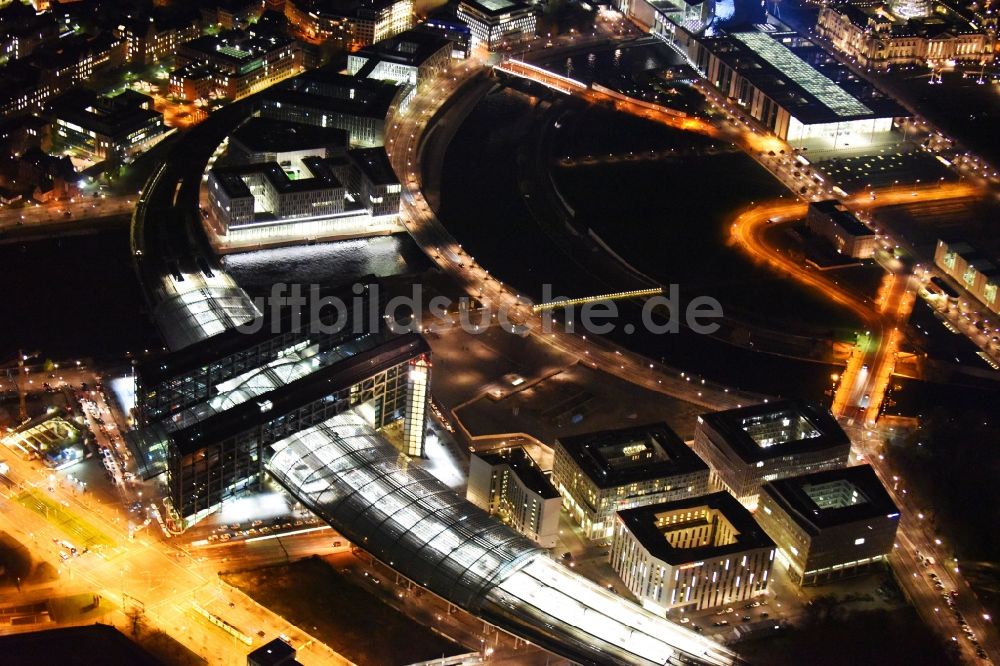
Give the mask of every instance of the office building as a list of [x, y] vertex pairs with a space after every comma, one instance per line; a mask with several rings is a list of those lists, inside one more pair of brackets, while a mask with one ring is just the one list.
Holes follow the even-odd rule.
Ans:
[[494, 515], [523, 535], [531, 539], [544, 548], [554, 548], [557, 542], [562, 499], [555, 487], [522, 446], [483, 453], [473, 453], [470, 462], [467, 493], [467, 498], [474, 504]]
[[[422, 457], [426, 406], [408, 395], [414, 391], [426, 402], [430, 377], [429, 347], [417, 334], [394, 335], [384, 327], [376, 331], [382, 309], [373, 290], [356, 297], [348, 288], [333, 293], [349, 306], [343, 312], [327, 306], [313, 315], [311, 304], [300, 310], [286, 306], [277, 314], [268, 311], [250, 330], [232, 329], [167, 355], [136, 366], [137, 416], [143, 427], [128, 439], [142, 474], [148, 478], [165, 472], [176, 523], [191, 524], [217, 508], [222, 502], [259, 489], [271, 444], [351, 408], [358, 410], [376, 430], [402, 424], [403, 453]], [[327, 295], [305, 293], [306, 300]]]
[[664, 423], [603, 431], [556, 439], [554, 449], [553, 480], [573, 518], [581, 525], [585, 534], [592, 539], [609, 539], [613, 536], [615, 512], [631, 508], [703, 494], [708, 490], [709, 469]]
[[846, 68], [822, 57], [822, 50], [794, 33], [784, 32], [771, 33], [755, 30], [712, 36], [691, 35], [675, 25], [667, 39], [687, 51], [690, 61], [722, 97], [730, 100], [764, 129], [793, 146], [819, 150], [833, 150], [899, 142], [902, 138], [892, 131], [893, 118], [910, 115], [902, 107], [867, 83], [850, 75]]
[[191, 19], [176, 18], [165, 16], [147, 17], [142, 16], [126, 19], [124, 23], [117, 28], [117, 35], [125, 42], [125, 60], [130, 63], [150, 65], [166, 58], [172, 57], [181, 45], [200, 36], [201, 30], [197, 20]]
[[384, 82], [339, 74], [332, 66], [305, 72], [267, 91], [258, 103], [259, 113], [262, 117], [299, 123], [344, 129], [349, 132], [351, 145], [363, 147], [382, 146], [386, 119], [397, 103], [398, 87]]
[[277, 237], [311, 237], [335, 235], [353, 225], [390, 224], [399, 214], [401, 189], [383, 148], [349, 150], [346, 157], [318, 157], [312, 149], [283, 154], [281, 162], [273, 161], [217, 167], [210, 170], [208, 180], [209, 210], [219, 232], [231, 241], [262, 240]]
[[129, 161], [158, 143], [170, 131], [163, 123], [162, 114], [154, 110], [152, 98], [129, 89], [111, 97], [96, 95], [86, 90], [74, 90], [51, 103], [51, 114], [54, 119], [53, 128], [53, 140], [62, 147], [81, 151], [96, 161], [110, 160], [117, 163]]
[[452, 44], [452, 57], [459, 59], [467, 58], [470, 54], [471, 50], [472, 33], [467, 24], [459, 19], [452, 13], [442, 10], [430, 14], [424, 22], [418, 25], [415, 29], [437, 35], [449, 40]]
[[775, 553], [775, 544], [754, 520], [750, 512], [728, 493], [718, 493], [620, 511], [616, 517], [610, 557], [611, 565], [644, 607], [661, 615], [693, 611], [745, 602], [767, 590]]
[[391, 82], [397, 84], [415, 86], [429, 79], [446, 68], [451, 59], [452, 43], [443, 37], [420, 31], [411, 30], [366, 47], [348, 55], [347, 68], [348, 74], [360, 78], [369, 78]]
[[761, 483], [823, 470], [842, 468], [847, 464], [851, 442], [829, 411], [799, 400], [784, 400], [712, 413], [699, 416], [694, 441], [694, 450], [712, 469], [713, 483], [723, 485], [734, 496], [753, 508]]
[[536, 6], [520, 0], [460, 0], [457, 11], [457, 18], [468, 26], [472, 34], [471, 49], [481, 48], [488, 52], [495, 52], [504, 44], [515, 44], [520, 41], [534, 36], [536, 31]]
[[935, 265], [949, 276], [991, 311], [1000, 314], [1000, 299], [998, 299], [998, 288], [1000, 284], [1000, 258], [980, 252], [964, 241], [951, 241], [939, 239], [936, 245], [934, 259]]
[[261, 16], [265, 9], [263, 0], [212, 0], [208, 3], [201, 5], [199, 9], [203, 23], [207, 25], [215, 25], [223, 30], [240, 29], [246, 29]]
[[350, 51], [390, 38], [413, 27], [413, 0], [286, 0], [284, 9], [287, 19], [308, 37], [338, 42]]
[[351, 192], [357, 194], [357, 199], [367, 212], [374, 217], [399, 214], [401, 199], [401, 185], [390, 163], [384, 148], [377, 147], [373, 148], [360, 148], [349, 150], [349, 159], [352, 168], [348, 171]]
[[124, 63], [124, 42], [108, 33], [95, 37], [81, 34], [67, 36], [55, 42], [46, 42], [45, 47], [36, 49], [28, 57], [10, 62], [3, 68], [3, 75], [0, 79], [0, 119], [40, 111], [48, 100], [88, 80], [96, 73], [119, 66]]
[[209, 203], [214, 216], [223, 223], [226, 232], [269, 221], [283, 221], [311, 217], [329, 217], [344, 212], [346, 189], [325, 160], [317, 157], [307, 157], [300, 160], [301, 176], [293, 179], [277, 162], [269, 162], [210, 169], [208, 183]]
[[213, 36], [209, 35], [184, 43], [177, 50], [178, 72], [171, 76], [171, 90], [182, 90], [187, 97], [188, 91], [184, 89], [184, 81], [197, 75], [203, 77], [205, 71], [211, 72], [211, 84], [214, 91], [221, 96], [233, 100], [237, 100], [262, 90], [301, 71], [301, 53], [296, 42], [288, 38], [268, 37], [255, 37], [243, 31], [234, 30]]
[[839, 201], [831, 199], [809, 203], [806, 221], [807, 228], [831, 243], [838, 253], [854, 258], [864, 259], [872, 257], [877, 248], [877, 235]]
[[793, 581], [803, 585], [816, 584], [865, 572], [886, 559], [893, 549], [900, 513], [869, 464], [777, 480], [766, 484], [762, 487], [756, 516], [761, 526], [776, 543], [779, 549], [779, 561], [787, 567]]
[[834, 47], [864, 67], [884, 69], [894, 66], [952, 67], [958, 64], [981, 65], [993, 62], [994, 39], [987, 27], [974, 24], [946, 4], [935, 1], [932, 8], [919, 7], [921, 3], [834, 4], [821, 7], [817, 20], [816, 33], [831, 43]]

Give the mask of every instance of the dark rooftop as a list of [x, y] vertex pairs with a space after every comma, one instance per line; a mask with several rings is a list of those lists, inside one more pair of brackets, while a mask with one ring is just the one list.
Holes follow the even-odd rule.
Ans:
[[[679, 565], [694, 561], [740, 553], [748, 550], [762, 548], [774, 548], [775, 544], [753, 518], [751, 514], [741, 503], [726, 492], [719, 492], [711, 494], [617, 512], [618, 517], [646, 550], [654, 557], [672, 565]], [[657, 526], [658, 516], [666, 513], [702, 509], [717, 512], [716, 520], [725, 519], [732, 527], [733, 538], [730, 542], [721, 544], [710, 543], [706, 545], [689, 548], [674, 548], [664, 535], [671, 530]], [[674, 522], [670, 527], [683, 528], [687, 524]]]
[[511, 469], [526, 486], [544, 499], [552, 499], [561, 496], [548, 478], [522, 446], [513, 448], [474, 454], [492, 466], [507, 464]]
[[399, 183], [398, 179], [390, 163], [384, 147], [365, 148], [353, 149], [349, 151], [350, 158], [370, 181], [376, 185], [389, 185]]
[[[803, 123], [812, 124], [878, 117], [907, 116], [908, 112], [893, 101], [874, 96], [870, 87], [855, 85], [858, 91], [848, 92], [839, 75], [836, 82], [807, 61], [808, 50], [817, 48], [796, 36], [784, 35], [774, 36], [757, 31], [747, 31], [700, 39], [705, 48]], [[783, 43], [787, 39], [794, 49]]]
[[331, 146], [346, 147], [348, 143], [348, 132], [342, 129], [297, 123], [258, 117], [253, 117], [237, 129], [231, 136], [231, 140], [237, 143], [249, 152], [277, 152], [306, 150]]
[[376, 43], [359, 50], [356, 55], [388, 61], [406, 65], [418, 66], [431, 56], [441, 50], [450, 46], [452, 41], [430, 32], [415, 30], [408, 30], [388, 39]]
[[[845, 453], [850, 450], [850, 440], [828, 410], [820, 408], [801, 400], [786, 400], [777, 402], [763, 403], [741, 408], [705, 414], [699, 417], [699, 421], [715, 430], [746, 464], [789, 455], [843, 448]], [[769, 428], [778, 430], [765, 432]]]
[[898, 518], [899, 510], [869, 464], [787, 478], [763, 484], [761, 491], [769, 496], [801, 527], [811, 534], [818, 534], [820, 530], [839, 525], [883, 517]]
[[813, 202], [808, 205], [814, 209], [830, 217], [845, 231], [851, 235], [856, 237], [863, 236], [874, 236], [875, 232], [873, 231], [863, 223], [847, 208], [837, 200], [833, 199], [823, 200], [824, 201]]
[[[261, 318], [262, 323], [251, 331], [232, 328], [176, 351], [136, 363], [135, 371], [145, 388], [152, 389], [162, 382], [176, 379], [241, 351], [250, 349], [280, 335], [293, 331], [295, 308], [283, 307], [275, 324], [271, 308], [265, 308]], [[335, 288], [322, 290], [319, 296], [336, 295], [349, 302], [354, 293], [349, 284]], [[374, 275], [358, 277], [355, 283], [361, 285], [372, 285], [378, 282]], [[308, 328], [308, 322], [303, 321], [299, 324], [304, 335]], [[366, 294], [362, 301], [366, 306], [369, 298]], [[310, 311], [311, 305], [307, 305], [305, 311]]]
[[255, 666], [280, 666], [288, 663], [296, 655], [296, 650], [283, 640], [279, 638], [276, 638], [254, 650], [247, 655], [248, 664], [251, 663]]
[[558, 442], [581, 469], [598, 487], [607, 488], [631, 484], [635, 482], [703, 471], [708, 467], [664, 422], [628, 428], [602, 431], [567, 437], [558, 438]]

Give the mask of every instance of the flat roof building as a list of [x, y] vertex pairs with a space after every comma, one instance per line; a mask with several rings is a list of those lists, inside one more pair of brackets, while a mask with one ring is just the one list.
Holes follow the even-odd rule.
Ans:
[[321, 157], [312, 153], [326, 153], [326, 147], [275, 154], [283, 160], [217, 167], [208, 171], [209, 218], [217, 232], [231, 241], [263, 240], [334, 236], [339, 232], [356, 228], [371, 231], [379, 227], [393, 226], [400, 209], [401, 187], [383, 148], [351, 149], [345, 156]]
[[555, 487], [522, 446], [508, 449], [472, 454], [469, 471], [467, 497], [470, 501], [503, 521], [544, 548], [553, 548], [557, 543], [562, 499]]
[[457, 9], [457, 17], [470, 28], [472, 34], [471, 49], [483, 48], [488, 52], [495, 52], [504, 44], [513, 44], [535, 35], [537, 10], [535, 5], [519, 0], [461, 0]]
[[745, 601], [766, 591], [775, 553], [775, 544], [754, 520], [749, 511], [728, 493], [720, 492], [712, 494], [617, 512], [610, 556], [611, 565], [645, 608], [659, 614], [700, 610]]
[[[234, 30], [216, 35], [207, 35], [182, 44], [177, 50], [177, 59], [180, 66], [197, 65], [211, 71], [214, 90], [227, 99], [237, 100], [262, 90], [301, 71], [301, 53], [297, 42], [288, 38], [254, 36], [240, 30]], [[173, 79], [184, 78], [177, 75]]]
[[724, 97], [732, 100], [768, 131], [795, 147], [836, 149], [899, 141], [892, 133], [892, 118], [910, 115], [905, 109], [870, 85], [845, 76], [848, 70], [824, 60], [815, 45], [794, 33], [775, 31], [771, 33], [758, 30], [742, 31], [710, 37], [689, 34], [680, 27], [674, 27], [674, 33], [666, 39], [683, 43], [693, 64], [711, 85]]
[[346, 305], [343, 313], [329, 306], [312, 318], [313, 309], [282, 308], [279, 318], [269, 311], [248, 330], [233, 329], [163, 357], [140, 364], [136, 369], [137, 416], [144, 427], [129, 440], [141, 472], [147, 479], [165, 471], [176, 522], [188, 526], [217, 508], [222, 502], [260, 489], [270, 444], [344, 411], [361, 405], [371, 424], [378, 429], [403, 421], [404, 454], [422, 457], [430, 369], [429, 348], [417, 334], [392, 335], [388, 330], [371, 330], [372, 321], [380, 321], [377, 290], [358, 297], [352, 290], [340, 289], [328, 294], [301, 294], [307, 299], [337, 297]]
[[231, 157], [233, 161], [242, 163], [283, 162], [295, 163], [308, 156], [331, 157], [346, 155], [349, 139], [348, 131], [337, 128], [316, 126], [252, 116], [228, 137], [227, 159]]
[[332, 66], [315, 70], [310, 70], [267, 91], [257, 104], [261, 117], [320, 126], [340, 128], [349, 132], [351, 145], [363, 147], [382, 146], [386, 119], [396, 102], [399, 88], [395, 85], [371, 79], [354, 77], [339, 73]]
[[777, 544], [780, 551], [779, 560], [786, 565], [793, 580], [802, 585], [810, 585], [864, 572], [885, 559], [892, 550], [899, 521], [899, 511], [869, 464], [777, 480], [763, 485], [756, 517], [763, 528]]
[[574, 519], [581, 525], [585, 534], [591, 539], [609, 539], [613, 536], [615, 512], [627, 509], [707, 493], [709, 476], [708, 466], [665, 424], [660, 423], [622, 429], [601, 431], [557, 439], [554, 446], [553, 480]]
[[829, 241], [839, 253], [850, 257], [863, 259], [872, 257], [876, 251], [877, 234], [860, 220], [845, 206], [837, 200], [832, 199], [809, 203], [806, 221], [807, 228]]
[[98, 96], [88, 91], [78, 90], [66, 94], [53, 102], [51, 106], [56, 139], [68, 146], [84, 152], [96, 160], [128, 161], [150, 148], [160, 141], [169, 130], [163, 123], [162, 114], [154, 110], [152, 98], [132, 90], [127, 90], [115, 96]]
[[851, 442], [829, 411], [800, 400], [784, 400], [706, 414], [699, 417], [694, 440], [694, 451], [712, 467], [713, 481], [720, 483], [745, 504], [753, 506], [762, 483], [809, 472], [840, 468], [847, 464]]
[[409, 30], [393, 37], [366, 47], [348, 55], [347, 72], [353, 76], [388, 81], [398, 84], [414, 86], [431, 78], [437, 73], [443, 71], [451, 60], [452, 42], [444, 37], [423, 31]]

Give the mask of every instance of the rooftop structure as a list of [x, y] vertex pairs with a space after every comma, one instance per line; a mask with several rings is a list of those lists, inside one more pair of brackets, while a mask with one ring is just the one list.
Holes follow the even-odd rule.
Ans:
[[810, 584], [865, 571], [885, 558], [892, 550], [900, 512], [870, 466], [863, 465], [814, 473], [770, 482], [762, 486], [758, 515], [761, 525], [776, 542], [781, 550], [781, 559], [788, 567], [794, 580], [803, 584]]
[[[752, 30], [711, 37], [691, 36], [687, 43], [690, 60], [713, 86], [745, 108], [748, 114], [777, 136], [795, 146], [838, 148], [888, 140], [893, 118], [908, 115], [903, 108], [868, 85], [830, 71], [839, 67], [819, 58], [815, 46], [793, 33]], [[852, 81], [850, 91], [846, 84], [836, 81]]]
[[610, 557], [612, 565], [632, 592], [652, 611], [662, 613], [678, 610], [697, 610], [746, 600], [766, 590], [774, 553], [774, 543], [743, 506], [727, 492], [718, 493], [626, 510], [618, 513]]
[[711, 467], [716, 478], [727, 486], [734, 496], [752, 504], [762, 482], [818, 470], [842, 467], [846, 464], [850, 450], [850, 440], [828, 411], [799, 400], [786, 400], [700, 415], [693, 448]]
[[467, 494], [469, 500], [492, 515], [499, 515], [502, 520], [543, 547], [550, 548], [555, 547], [558, 536], [558, 523], [562, 504], [561, 497], [549, 478], [545, 475], [522, 446], [485, 453], [474, 453], [471, 458]]
[[663, 423], [559, 438], [555, 444], [553, 479], [573, 515], [591, 538], [610, 538], [613, 529], [612, 518], [615, 511], [704, 493], [707, 489], [708, 467]]

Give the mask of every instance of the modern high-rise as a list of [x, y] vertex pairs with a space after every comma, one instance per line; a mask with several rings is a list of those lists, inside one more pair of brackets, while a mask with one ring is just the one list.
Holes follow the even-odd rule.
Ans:
[[[303, 294], [308, 306], [283, 308], [277, 316], [268, 312], [249, 330], [232, 329], [136, 367], [138, 418], [143, 427], [131, 441], [141, 471], [147, 479], [164, 472], [177, 520], [190, 525], [228, 500], [260, 488], [271, 444], [349, 409], [358, 409], [377, 430], [402, 421], [402, 446], [409, 455], [422, 456], [431, 357], [427, 344], [416, 333], [395, 334], [380, 324], [377, 290], [371, 287], [359, 294], [347, 289], [321, 294]], [[345, 305], [342, 310], [331, 305], [333, 297]]]
[[644, 607], [659, 614], [700, 610], [745, 601], [766, 591], [775, 553], [775, 544], [754, 520], [750, 512], [728, 493], [719, 493], [621, 511], [616, 518], [610, 557], [611, 565]]
[[892, 551], [901, 513], [869, 465], [862, 465], [789, 478], [767, 483], [762, 487], [756, 517], [762, 527], [776, 543], [779, 549], [779, 561], [787, 567], [793, 581], [803, 585], [815, 584], [866, 572], [887, 557]]
[[556, 546], [562, 499], [555, 487], [522, 446], [507, 449], [471, 454], [467, 493], [467, 499], [492, 515], [500, 516], [501, 520], [546, 549]]
[[694, 451], [712, 467], [713, 482], [721, 485], [749, 506], [753, 507], [760, 487], [764, 482], [816, 471], [841, 468], [847, 464], [851, 442], [829, 411], [800, 400], [784, 400], [706, 414], [699, 417], [694, 440]]
[[472, 35], [471, 49], [482, 48], [489, 52], [497, 51], [503, 44], [514, 44], [524, 39], [534, 37], [536, 30], [536, 6], [520, 0], [461, 0], [456, 13], [458, 18], [470, 27]]
[[557, 439], [554, 448], [553, 481], [563, 498], [570, 513], [590, 539], [609, 539], [613, 536], [615, 512], [631, 508], [704, 494], [708, 489], [709, 471], [707, 465], [664, 423], [602, 431]]

